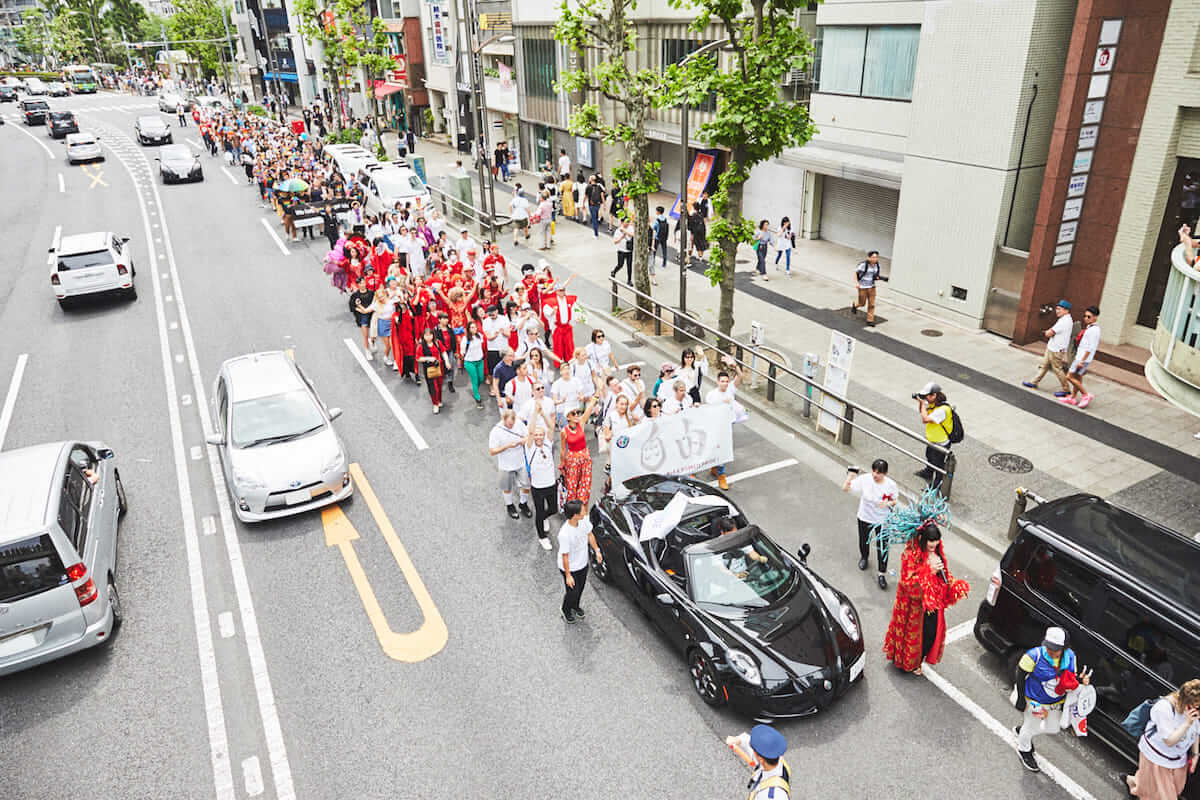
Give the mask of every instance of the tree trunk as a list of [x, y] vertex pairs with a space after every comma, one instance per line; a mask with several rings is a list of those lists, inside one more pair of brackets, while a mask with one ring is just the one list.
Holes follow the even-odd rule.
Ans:
[[[639, 193], [631, 198], [635, 229], [633, 259], [634, 285], [637, 290], [646, 295], [652, 294], [648, 271], [649, 253], [649, 199], [647, 194]], [[644, 132], [644, 119], [639, 109], [634, 111], [629, 121], [634, 133], [629, 148], [632, 182], [640, 186], [647, 161], [649, 145]], [[652, 306], [646, 299], [638, 297], [638, 319], [647, 319], [652, 311]]]
[[[718, 244], [721, 250], [722, 266], [722, 278], [720, 282], [720, 302], [718, 324], [718, 330], [726, 336], [731, 336], [734, 323], [733, 311], [734, 297], [734, 286], [738, 243], [736, 239], [724, 238]], [[721, 215], [730, 226], [739, 226], [742, 218], [742, 210], [744, 181], [737, 181], [729, 184], [727, 190], [727, 199]], [[737, 147], [731, 154], [728, 170], [732, 170], [736, 164], [744, 163], [743, 155]], [[722, 349], [728, 351], [732, 348], [726, 341]]]

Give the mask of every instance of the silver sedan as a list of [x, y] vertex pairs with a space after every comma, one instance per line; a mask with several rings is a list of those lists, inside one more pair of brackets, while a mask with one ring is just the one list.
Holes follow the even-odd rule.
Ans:
[[217, 432], [206, 440], [218, 450], [237, 516], [244, 522], [256, 522], [300, 513], [347, 499], [353, 491], [344, 444], [330, 423], [341, 414], [341, 408], [325, 408], [308, 378], [287, 354], [277, 350], [235, 357], [222, 364], [213, 391], [213, 416]]

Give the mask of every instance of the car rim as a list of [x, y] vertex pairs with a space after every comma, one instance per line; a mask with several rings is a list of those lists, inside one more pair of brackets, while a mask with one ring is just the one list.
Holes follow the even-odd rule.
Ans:
[[597, 561], [594, 551], [592, 551], [589, 557], [593, 571], [603, 580], [607, 578], [608, 572], [608, 565], [607, 561], [601, 562]]
[[127, 501], [125, 491], [119, 475], [116, 478], [116, 484], [119, 508], [119, 512], [124, 513], [127, 509]]
[[111, 579], [108, 584], [108, 603], [114, 619], [114, 623], [119, 623], [122, 618], [122, 609], [119, 595]]
[[696, 654], [692, 657], [690, 669], [695, 690], [704, 698], [708, 700], [716, 700], [718, 691], [718, 687], [709, 670], [706, 662], [702, 656]]

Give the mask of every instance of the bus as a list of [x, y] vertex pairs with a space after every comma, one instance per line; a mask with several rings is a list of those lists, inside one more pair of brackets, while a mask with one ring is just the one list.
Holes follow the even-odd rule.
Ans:
[[98, 86], [96, 77], [92, 67], [85, 65], [68, 65], [63, 68], [64, 79], [71, 91], [76, 94], [89, 93], [96, 93]]

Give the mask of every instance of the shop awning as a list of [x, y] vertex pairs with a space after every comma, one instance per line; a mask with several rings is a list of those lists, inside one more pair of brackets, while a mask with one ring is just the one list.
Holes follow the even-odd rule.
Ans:
[[903, 155], [882, 151], [855, 147], [817, 140], [808, 143], [800, 148], [787, 150], [778, 158], [782, 163], [819, 173], [893, 189], [900, 189], [903, 170]]
[[406, 87], [381, 80], [376, 80], [373, 85], [374, 95], [377, 98], [385, 97], [395, 93], [401, 91]]

